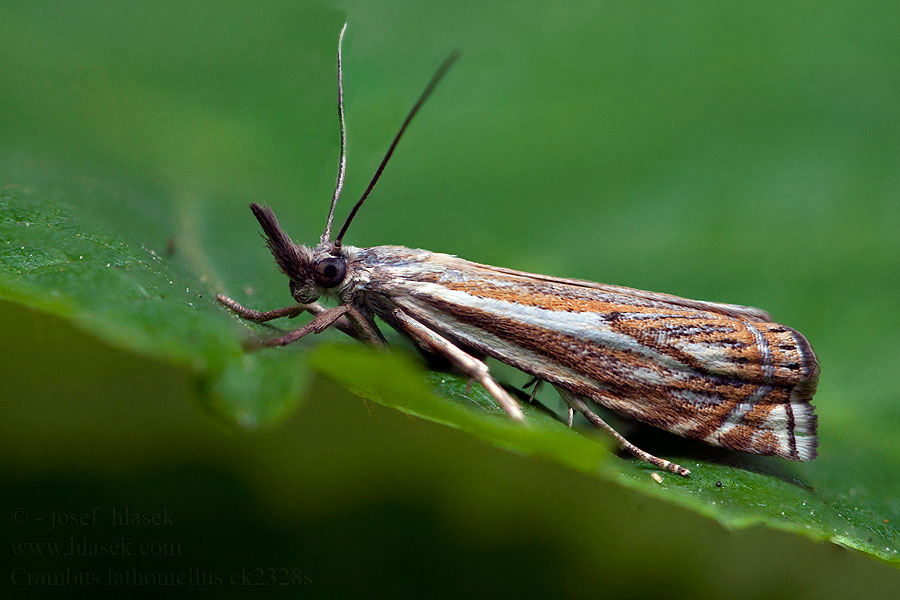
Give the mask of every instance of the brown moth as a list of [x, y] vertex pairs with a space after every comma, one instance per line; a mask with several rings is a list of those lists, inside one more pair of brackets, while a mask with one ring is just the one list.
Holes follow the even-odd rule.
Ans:
[[[341, 48], [346, 23], [338, 44], [338, 105], [341, 139], [340, 167], [324, 233], [316, 246], [298, 245], [284, 232], [270, 209], [255, 203], [249, 206], [263, 229], [268, 246], [279, 267], [290, 280], [290, 292], [297, 304], [267, 312], [254, 311], [221, 294], [217, 300], [241, 317], [259, 322], [309, 312], [316, 316], [308, 324], [280, 337], [261, 341], [262, 346], [284, 345], [333, 325], [349, 335], [378, 347], [385, 343], [373, 319], [377, 316], [428, 352], [444, 356], [457, 369], [482, 385], [513, 420], [525, 421], [517, 401], [492, 378], [483, 358], [488, 355], [555, 386], [569, 407], [569, 423], [576, 410], [596, 426], [609, 432], [625, 450], [653, 465], [686, 476], [689, 470], [648, 453], [628, 442], [590, 409], [596, 404], [673, 433], [734, 450], [804, 461], [816, 458], [817, 419], [810, 401], [815, 391], [820, 367], [807, 338], [793, 329], [773, 322], [767, 313], [757, 308], [692, 300], [670, 295], [574, 279], [556, 278], [471, 262], [450, 255], [398, 246], [359, 248], [342, 245], [348, 226], [375, 185], [405, 129], [457, 56], [453, 54], [443, 63], [409, 113], [361, 199], [354, 206], [335, 239], [330, 239], [334, 212], [344, 182], [346, 137], [344, 125]], [[316, 303], [320, 297], [335, 298], [341, 304], [329, 310]]]

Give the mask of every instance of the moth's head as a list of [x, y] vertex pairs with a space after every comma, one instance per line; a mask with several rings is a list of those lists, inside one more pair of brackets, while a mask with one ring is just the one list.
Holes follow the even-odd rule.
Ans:
[[346, 279], [348, 270], [346, 257], [338, 251], [330, 252], [331, 245], [314, 248], [295, 244], [281, 227], [270, 208], [252, 202], [250, 208], [263, 229], [267, 245], [281, 270], [290, 280], [290, 293], [296, 301], [303, 304], [314, 302], [328, 290], [340, 286]]
[[295, 244], [279, 225], [271, 209], [252, 202], [250, 207], [264, 231], [267, 244], [281, 270], [289, 277], [291, 294], [298, 303], [309, 304], [328, 292], [341, 296], [351, 293], [354, 285], [364, 276], [364, 269], [357, 260], [352, 265], [348, 264], [348, 257], [353, 255], [354, 249], [342, 248], [342, 241], [348, 227], [378, 180], [407, 126], [457, 57], [458, 53], [452, 53], [442, 64], [410, 111], [360, 200], [354, 205], [335, 239], [331, 242], [331, 232], [335, 208], [343, 187], [345, 167], [346, 132], [344, 128], [343, 95], [341, 59], [341, 46], [346, 26], [345, 22], [339, 37], [337, 61], [338, 71], [338, 107], [341, 138], [339, 168], [337, 182], [325, 228], [319, 245], [314, 248]]

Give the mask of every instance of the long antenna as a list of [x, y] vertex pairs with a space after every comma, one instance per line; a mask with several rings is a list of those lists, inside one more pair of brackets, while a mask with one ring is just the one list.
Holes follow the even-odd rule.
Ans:
[[342, 239], [355, 215], [376, 184], [408, 125], [448, 70], [459, 57], [459, 53], [455, 51], [447, 57], [435, 73], [423, 92], [410, 111], [392, 142], [387, 152], [362, 196], [352, 209], [342, 227], [334, 243], [335, 248], [340, 249]]
[[342, 45], [345, 32], [348, 24], [345, 22], [340, 32], [337, 56], [338, 107], [339, 123], [341, 140], [340, 143], [340, 155], [339, 168], [336, 185], [331, 204], [327, 220], [325, 229], [321, 237], [321, 242], [326, 243], [330, 241], [330, 236], [333, 222], [334, 212], [343, 187], [346, 168], [346, 135], [343, 104], [342, 67]]

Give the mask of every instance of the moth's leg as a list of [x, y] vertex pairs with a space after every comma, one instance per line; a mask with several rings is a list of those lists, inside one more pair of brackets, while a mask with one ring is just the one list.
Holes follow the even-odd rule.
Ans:
[[369, 319], [356, 308], [351, 305], [347, 305], [348, 307], [346, 318], [356, 335], [354, 337], [374, 347], [383, 348], [387, 346], [385, 339], [377, 327], [373, 320]]
[[257, 322], [264, 322], [286, 316], [292, 319], [306, 310], [306, 305], [298, 304], [279, 309], [263, 312], [245, 307], [233, 299], [222, 294], [218, 294], [215, 299], [221, 304], [239, 316], [245, 319]]
[[319, 333], [334, 324], [352, 308], [348, 305], [342, 305], [327, 310], [319, 314], [303, 326], [281, 337], [259, 340], [252, 340], [247, 345], [248, 348], [252, 348], [264, 346], [281, 346], [289, 344], [301, 338], [310, 333]]
[[639, 459], [659, 468], [687, 477], [691, 473], [688, 469], [664, 459], [659, 458], [644, 451], [629, 442], [589, 408], [582, 398], [574, 395], [562, 388], [555, 387], [570, 408], [570, 416], [573, 409], [581, 413], [595, 426], [606, 431], [627, 451]]
[[[296, 304], [283, 308], [264, 312], [245, 307], [232, 298], [219, 294], [215, 299], [221, 304], [242, 318], [257, 322], [264, 322], [283, 317], [294, 318], [306, 311], [314, 315], [320, 315], [330, 310], [317, 303], [305, 304]], [[344, 333], [357, 339], [363, 340], [348, 319], [343, 317], [334, 324], [338, 329]]]
[[568, 416], [567, 423], [570, 430], [573, 426], [575, 410], [572, 406], [568, 406]]
[[399, 327], [408, 334], [419, 344], [430, 350], [446, 357], [457, 368], [464, 374], [477, 381], [486, 389], [512, 419], [519, 421], [524, 421], [524, 414], [515, 400], [490, 376], [488, 367], [485, 363], [462, 350], [446, 339], [399, 310], [393, 310], [392, 316]]
[[535, 396], [543, 381], [537, 378], [534, 378], [534, 385], [528, 400], [529, 404], [533, 404]]
[[[529, 387], [533, 386], [527, 402], [532, 406], [544, 412], [549, 416], [557, 420], [559, 415], [536, 399], [536, 395], [541, 385], [545, 383], [545, 381], [533, 375], [532, 379], [523, 386], [523, 391], [527, 390]], [[572, 427], [571, 418], [572, 409], [569, 408], [570, 413], [569, 420], [569, 427]]]

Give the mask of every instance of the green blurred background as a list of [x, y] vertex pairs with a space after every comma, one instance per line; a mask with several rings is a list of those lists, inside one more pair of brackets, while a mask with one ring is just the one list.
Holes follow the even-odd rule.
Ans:
[[[406, 111], [442, 58], [458, 47], [462, 57], [412, 127], [346, 240], [353, 245], [402, 244], [530, 271], [578, 277], [699, 298], [761, 306], [808, 336], [821, 357], [821, 459], [806, 467], [821, 480], [852, 474], [854, 493], [874, 495], [884, 515], [900, 519], [897, 467], [900, 256], [900, 14], [894, 4], [794, 3], [713, 4], [499, 3], [224, 3], [0, 3], [0, 184], [29, 187], [88, 216], [110, 232], [163, 254], [168, 239], [189, 225], [193, 238], [180, 237], [175, 271], [205, 293], [252, 288], [260, 308], [289, 302], [286, 285], [258, 240], [247, 202], [269, 202], [294, 239], [312, 242], [320, 235], [337, 168], [334, 49], [340, 24], [348, 18], [344, 76], [349, 139], [346, 205], [359, 196]], [[221, 595], [246, 592], [229, 581], [234, 574], [276, 578], [265, 588], [312, 596], [479, 595], [621, 597], [723, 595], [734, 597], [895, 597], [900, 581], [896, 568], [859, 553], [762, 528], [729, 532], [709, 519], [545, 462], [505, 453], [461, 433], [367, 404], [321, 378], [308, 381], [308, 401], [279, 426], [252, 433], [229, 427], [197, 401], [197, 380], [190, 368], [134, 354], [73, 327], [67, 320], [5, 301], [0, 306], [2, 495], [10, 504], [3, 537], [11, 543], [119, 539], [177, 545], [177, 556], [46, 557], [4, 546], [5, 563], [31, 572], [202, 572], [223, 578], [221, 585], [167, 587], [166, 593], [203, 589]], [[115, 528], [108, 522], [112, 507], [171, 514], [172, 525]], [[96, 591], [90, 586], [22, 586], [4, 573], [12, 593], [47, 596]], [[50, 515], [89, 512], [101, 508], [99, 523], [48, 529]], [[213, 271], [201, 282], [191, 260], [199, 248], [214, 247]], [[160, 587], [107, 589], [159, 595]]]

